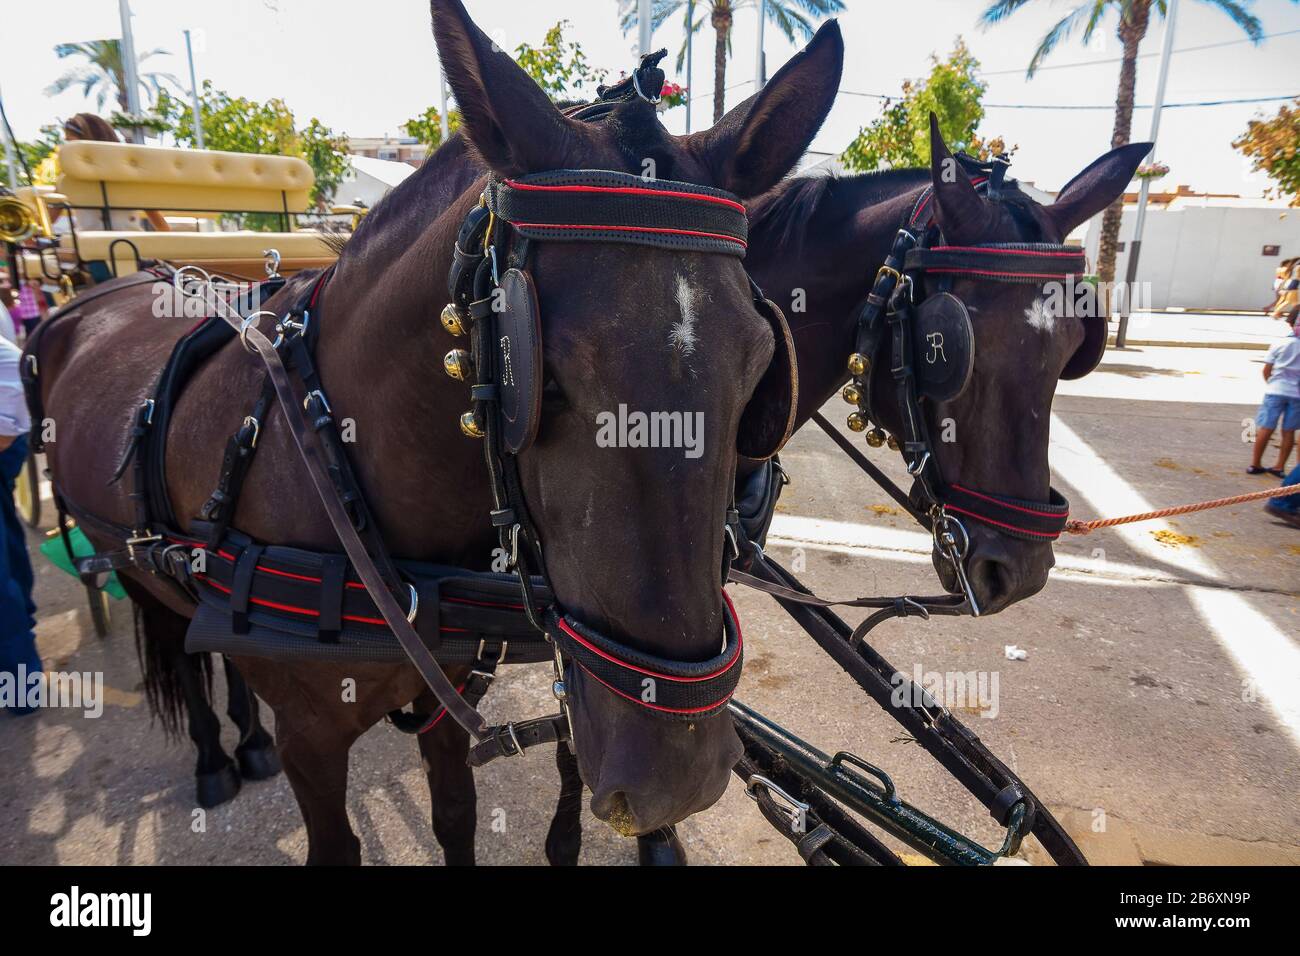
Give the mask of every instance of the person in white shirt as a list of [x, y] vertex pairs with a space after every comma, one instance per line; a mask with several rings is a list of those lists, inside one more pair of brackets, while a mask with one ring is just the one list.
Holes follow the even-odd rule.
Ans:
[[[27, 550], [25, 533], [13, 500], [16, 478], [26, 459], [30, 419], [19, 375], [21, 351], [14, 342], [12, 323], [0, 323], [0, 672], [13, 675], [9, 680], [17, 682], [23, 667], [27, 676], [43, 671], [35, 643], [35, 607], [32, 597], [34, 578]], [[9, 707], [10, 713], [30, 713], [30, 708]]]
[[[1246, 472], [1253, 475], [1268, 474], [1279, 477], [1284, 474], [1287, 460], [1294, 445], [1295, 433], [1300, 426], [1300, 340], [1294, 327], [1292, 332], [1267, 351], [1263, 372], [1266, 383], [1264, 399], [1255, 419], [1257, 429], [1252, 461]], [[1280, 424], [1282, 433], [1277, 466], [1270, 468], [1261, 467], [1263, 454], [1274, 432]]]

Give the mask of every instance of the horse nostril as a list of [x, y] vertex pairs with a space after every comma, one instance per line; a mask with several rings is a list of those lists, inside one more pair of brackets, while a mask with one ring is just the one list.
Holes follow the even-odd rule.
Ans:
[[975, 559], [969, 573], [971, 583], [980, 602], [990, 608], [1001, 604], [1013, 592], [1013, 576], [1010, 566], [1001, 560], [986, 557]]

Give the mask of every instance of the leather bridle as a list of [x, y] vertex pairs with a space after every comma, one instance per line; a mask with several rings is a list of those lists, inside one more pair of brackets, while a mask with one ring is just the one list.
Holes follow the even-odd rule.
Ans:
[[[964, 521], [975, 520], [1003, 534], [1024, 540], [1053, 541], [1064, 531], [1069, 511], [1068, 501], [1053, 487], [1046, 502], [1030, 501], [992, 491], [972, 489], [944, 478], [930, 437], [915, 375], [917, 291], [929, 275], [937, 292], [950, 290], [953, 279], [1035, 284], [1084, 274], [1086, 262], [1082, 249], [1049, 243], [985, 243], [967, 247], [945, 243], [933, 216], [934, 189], [929, 185], [917, 197], [897, 230], [890, 249], [859, 312], [855, 350], [847, 360], [851, 381], [843, 390], [843, 398], [858, 409], [847, 419], [850, 430], [865, 433], [868, 445], [899, 450], [914, 481], [910, 492], [903, 490], [818, 412], [811, 417], [843, 450], [932, 536], [935, 548], [952, 566], [961, 594], [861, 598], [849, 600], [822, 599], [733, 569], [730, 579], [786, 600], [823, 607], [841, 606], [877, 608], [852, 634], [855, 644], [881, 621], [894, 617], [982, 614], [964, 567], [971, 540]], [[887, 356], [902, 427], [897, 437], [885, 434], [872, 407], [872, 374]], [[996, 161], [984, 175], [973, 177], [971, 184], [997, 195], [1006, 164]]]
[[[462, 418], [462, 429], [471, 437], [482, 437], [494, 504], [489, 517], [522, 591], [524, 609], [531, 623], [548, 636], [555, 648], [555, 695], [568, 716], [566, 664], [573, 664], [610, 691], [660, 719], [699, 720], [723, 711], [739, 680], [743, 655], [739, 620], [724, 591], [724, 645], [721, 653], [708, 661], [667, 661], [618, 642], [581, 623], [555, 600], [543, 556], [542, 541], [526, 502], [517, 461], [532, 441], [537, 426], [534, 396], [513, 396], [522, 369], [527, 367], [524, 391], [540, 389], [540, 327], [537, 316], [513, 316], [511, 309], [537, 308], [528, 266], [533, 243], [577, 241], [658, 247], [679, 251], [743, 256], [748, 232], [744, 208], [736, 198], [722, 191], [688, 183], [648, 181], [616, 171], [562, 170], [511, 180], [492, 179], [462, 225], [449, 278], [452, 301], [444, 313], [443, 326], [470, 337], [476, 380], [470, 389], [475, 408]], [[527, 295], [500, 295], [506, 284], [527, 290]], [[552, 598], [549, 604], [541, 600], [539, 583]], [[754, 303], [764, 302], [754, 286]]]

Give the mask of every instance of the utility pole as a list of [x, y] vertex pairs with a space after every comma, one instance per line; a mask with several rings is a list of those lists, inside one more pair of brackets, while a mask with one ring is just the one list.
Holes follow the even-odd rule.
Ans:
[[184, 34], [189, 68], [195, 142], [197, 149], [205, 149], [204, 133], [202, 124], [200, 98], [198, 90], [191, 38], [191, 33], [190, 29], [184, 29]]
[[687, 90], [685, 100], [685, 131], [688, 135], [691, 131], [691, 101], [693, 97], [692, 90], [692, 45], [694, 29], [694, 0], [688, 0], [687, 9], [686, 68], [686, 85]]
[[762, 90], [765, 83], [764, 31], [765, 25], [765, 0], [757, 0], [757, 13], [758, 17], [755, 74], [754, 84], [756, 93]]
[[[124, 82], [126, 86], [127, 110], [133, 117], [140, 115], [139, 90], [136, 55], [134, 47], [129, 0], [119, 0], [122, 36], [121, 41], [121, 53], [123, 64]], [[135, 143], [143, 143], [143, 136], [141, 128], [137, 126], [130, 126], [127, 131], [129, 140]]]
[[653, 29], [652, 0], [638, 0], [639, 54], [643, 56], [651, 51]]
[[445, 144], [449, 137], [448, 96], [448, 89], [445, 75], [440, 62], [439, 67], [440, 75], [439, 79], [440, 91], [440, 130], [441, 136], [440, 143]]
[[[2, 123], [0, 130], [0, 135], [4, 141], [4, 151], [8, 174], [8, 182], [11, 190], [16, 191], [18, 187], [16, 145], [9, 137], [7, 123]], [[0, 93], [0, 111], [2, 111], [3, 97]]]
[[[1147, 204], [1151, 180], [1145, 176], [1141, 180], [1133, 234], [1129, 244], [1126, 268], [1124, 297], [1116, 337], [1116, 347], [1121, 348], [1125, 347], [1145, 222]], [[1175, 30], [1178, 0], [1167, 0], [1164, 33], [1157, 86], [1153, 106], [1149, 139], [1153, 145], [1148, 158], [1154, 159]]]

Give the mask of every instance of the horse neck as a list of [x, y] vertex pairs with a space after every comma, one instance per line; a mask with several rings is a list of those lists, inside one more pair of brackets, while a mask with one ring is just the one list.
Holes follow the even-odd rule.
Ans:
[[[457, 418], [470, 404], [467, 386], [443, 374], [443, 356], [452, 348], [468, 348], [468, 339], [451, 337], [437, 319], [447, 300], [446, 277], [459, 224], [479, 196], [473, 188], [449, 196], [446, 182], [421, 171], [401, 185], [372, 215], [378, 216], [345, 247], [317, 306], [321, 332], [316, 360], [337, 420], [352, 419], [355, 442], [349, 450], [362, 487], [393, 552], [399, 556], [432, 558], [476, 566], [489, 562], [492, 537], [483, 518], [491, 506], [481, 443], [461, 435]], [[442, 172], [462, 182], [478, 172], [459, 166]]]
[[753, 211], [747, 269], [766, 294], [784, 310], [796, 344], [799, 378], [798, 427], [807, 421], [847, 380], [846, 358], [855, 347], [858, 314], [906, 212], [929, 180], [927, 170], [910, 170], [894, 173], [861, 175], [824, 181], [789, 180], [758, 203]]

